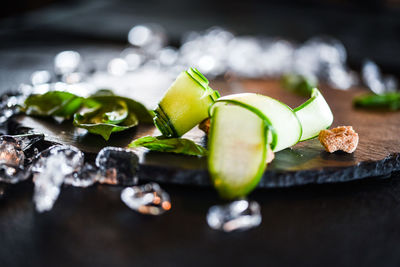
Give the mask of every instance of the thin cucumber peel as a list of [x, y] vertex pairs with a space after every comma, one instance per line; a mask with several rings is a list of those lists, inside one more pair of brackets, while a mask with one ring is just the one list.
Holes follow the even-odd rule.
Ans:
[[[264, 120], [270, 125], [272, 135], [272, 149], [276, 152], [295, 145], [300, 139], [302, 132], [301, 124], [293, 110], [285, 104], [275, 99], [263, 95], [251, 93], [242, 93], [240, 94], [236, 94], [223, 97], [217, 100], [217, 102], [230, 101], [248, 108], [257, 114], [261, 115]], [[212, 107], [210, 110], [210, 115], [212, 112]]]
[[[247, 93], [227, 96], [219, 99], [208, 109], [211, 122], [208, 147], [210, 152], [208, 160], [210, 176], [213, 183], [220, 196], [227, 199], [231, 199], [245, 196], [255, 188], [261, 178], [266, 166], [265, 161], [267, 154], [263, 155], [264, 161], [256, 171], [254, 165], [260, 158], [260, 151], [252, 149], [248, 142], [256, 140], [264, 147], [265, 154], [270, 149], [278, 151], [294, 145], [305, 137], [314, 138], [321, 130], [330, 126], [333, 119], [331, 110], [319, 91], [315, 88], [310, 99], [294, 110], [283, 103], [265, 96]], [[258, 124], [254, 117], [258, 117], [258, 123], [263, 123], [264, 130], [263, 135], [264, 141], [260, 138], [259, 131], [245, 124], [253, 120], [253, 126]], [[221, 111], [225, 111], [230, 107], [236, 107], [237, 111], [233, 109], [220, 115]], [[244, 160], [247, 165], [242, 167], [240, 160]], [[248, 116], [249, 112], [253, 114], [253, 119]], [[242, 171], [248, 167], [249, 171]], [[278, 143], [280, 147], [276, 148]], [[267, 140], [271, 140], [270, 144]]]
[[326, 129], [330, 127], [333, 121], [333, 115], [328, 104], [318, 89], [314, 88], [312, 91], [311, 98], [304, 103], [298, 107], [294, 109], [297, 116], [301, 123], [303, 130], [302, 135], [300, 141], [305, 141], [317, 137], [321, 130]]

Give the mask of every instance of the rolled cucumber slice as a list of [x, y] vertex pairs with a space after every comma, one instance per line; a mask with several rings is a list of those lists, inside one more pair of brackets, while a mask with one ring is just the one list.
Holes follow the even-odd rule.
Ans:
[[213, 104], [215, 100], [219, 97], [219, 93], [209, 87], [207, 79], [197, 70], [191, 67], [190, 69], [181, 73], [167, 91], [154, 112], [155, 112], [154, 123], [164, 136], [171, 137], [177, 137], [181, 136], [208, 117], [208, 112], [209, 106]]
[[326, 129], [330, 127], [333, 121], [333, 115], [329, 106], [324, 98], [318, 89], [314, 88], [311, 94], [311, 98], [304, 103], [298, 107], [294, 109], [297, 116], [300, 121], [303, 130], [300, 141], [303, 141], [314, 138], [318, 135], [321, 130]]
[[[276, 152], [295, 145], [300, 139], [302, 135], [302, 126], [294, 111], [287, 105], [277, 100], [267, 96], [251, 93], [243, 93], [226, 96], [218, 99], [217, 103], [225, 102], [250, 107], [252, 111], [258, 114], [266, 120], [266, 123], [270, 125], [272, 140], [271, 147], [275, 153]], [[217, 105], [216, 103], [210, 110], [211, 115], [214, 111], [213, 110]]]
[[211, 179], [215, 187], [222, 198], [229, 199], [246, 196], [251, 191], [255, 188], [261, 178], [266, 166], [267, 142], [267, 132], [269, 128], [261, 118], [253, 112], [243, 107], [226, 103], [215, 106], [211, 120], [211, 124], [208, 144], [209, 150], [208, 162]]

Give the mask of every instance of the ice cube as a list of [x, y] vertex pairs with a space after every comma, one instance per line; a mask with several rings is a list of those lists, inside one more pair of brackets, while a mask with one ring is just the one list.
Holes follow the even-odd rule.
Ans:
[[72, 146], [64, 145], [55, 145], [41, 152], [38, 156], [33, 166], [33, 171], [39, 173], [45, 171], [46, 169], [48, 159], [60, 155], [63, 157], [57, 157], [65, 159], [64, 161], [60, 162], [60, 169], [57, 171], [61, 173], [65, 176], [79, 171], [83, 166], [84, 160], [84, 156], [82, 152], [78, 149]]
[[8, 183], [13, 184], [21, 182], [29, 178], [31, 173], [30, 171], [30, 167], [29, 166], [23, 167], [25, 166], [16, 166], [11, 164], [3, 163], [1, 164], [0, 165], [0, 182]]
[[269, 76], [277, 76], [289, 72], [291, 67], [291, 63], [294, 51], [294, 45], [284, 40], [265, 40], [263, 43], [263, 51], [260, 57], [264, 75]]
[[98, 182], [103, 183], [117, 185], [124, 185], [128, 186], [137, 184], [138, 180], [136, 174], [138, 167], [139, 158], [132, 150], [114, 147], [104, 147], [98, 154], [96, 158], [96, 166], [100, 169], [101, 176]]
[[51, 80], [51, 76], [50, 72], [45, 70], [40, 70], [42, 71], [36, 71], [31, 74], [31, 82], [33, 86], [49, 83]]
[[78, 172], [82, 169], [83, 163], [83, 153], [76, 148], [71, 146], [63, 146], [57, 145], [51, 147], [39, 154], [37, 161], [34, 164], [33, 169], [35, 173], [34, 176], [34, 195], [33, 199], [35, 203], [37, 212], [42, 212], [51, 210], [60, 193], [60, 188], [66, 178], [72, 176], [74, 172]]
[[34, 195], [33, 199], [36, 206], [36, 210], [39, 212], [42, 212], [51, 210], [60, 193], [60, 188], [65, 178], [63, 167], [66, 163], [67, 159], [64, 154], [56, 154], [46, 158], [45, 162], [42, 167], [41, 172], [34, 175]]
[[229, 69], [238, 74], [247, 77], [258, 77], [263, 74], [262, 58], [260, 56], [263, 50], [261, 46], [260, 42], [257, 38], [251, 37], [238, 37], [233, 39], [232, 39], [226, 49], [228, 50], [228, 61]]
[[58, 53], [55, 58], [54, 61], [55, 73], [63, 75], [61, 74], [71, 73], [77, 70], [79, 66], [81, 61], [81, 57], [79, 53], [75, 51], [65, 51]]
[[68, 85], [69, 84], [75, 84], [79, 83], [83, 81], [85, 76], [83, 73], [79, 72], [71, 72], [73, 73], [69, 73], [62, 75], [61, 80]]
[[0, 140], [8, 140], [12, 142], [16, 142], [20, 147], [23, 151], [29, 150], [33, 145], [40, 141], [44, 140], [44, 134], [40, 134], [32, 133], [32, 134], [12, 135], [4, 135], [0, 137]]
[[172, 47], [168, 47], [161, 49], [158, 54], [158, 58], [161, 64], [166, 67], [171, 66], [175, 64], [178, 58], [178, 53], [176, 49]]
[[261, 223], [262, 219], [260, 211], [260, 207], [258, 203], [254, 201], [243, 200], [237, 200], [225, 205], [216, 206], [212, 206], [209, 210], [207, 216], [207, 220], [208, 224], [212, 229], [219, 230], [227, 232], [238, 230], [247, 230], [256, 227]]
[[398, 82], [395, 76], [391, 75], [386, 75], [388, 76], [385, 76], [383, 81], [387, 92], [394, 92], [400, 89], [398, 86]]
[[16, 136], [4, 135], [0, 137], [0, 181], [7, 183], [16, 183], [20, 182], [29, 178], [30, 174], [30, 166], [27, 165], [31, 162], [31, 158], [35, 155], [35, 149], [30, 149], [32, 145], [38, 141], [43, 139], [43, 135], [30, 134], [28, 135], [18, 135]]
[[376, 63], [370, 60], [366, 60], [363, 64], [362, 69], [362, 79], [364, 83], [370, 90], [376, 94], [380, 94], [385, 93], [385, 85], [382, 79], [381, 73], [380, 69]]
[[138, 47], [142, 49], [148, 53], [153, 54], [156, 52], [166, 44], [167, 40], [166, 34], [164, 29], [160, 25], [154, 24], [145, 24], [143, 25], [136, 25], [129, 31], [128, 36], [128, 40], [133, 46]]
[[1, 95], [0, 100], [0, 125], [5, 123], [13, 116], [19, 113], [20, 111], [20, 106], [23, 102], [25, 98], [22, 94], [17, 94], [12, 93], [8, 94], [5, 94]]
[[121, 198], [124, 203], [130, 208], [138, 212], [143, 214], [154, 215], [160, 215], [167, 211], [171, 209], [171, 204], [169, 195], [156, 183], [149, 183], [144, 185], [125, 188], [121, 193]]
[[107, 68], [109, 73], [115, 76], [122, 76], [128, 71], [129, 67], [128, 63], [124, 59], [120, 58], [114, 58], [108, 63], [108, 67]]
[[1, 136], [0, 139], [0, 164], [5, 164], [13, 166], [19, 166], [24, 164], [25, 156], [23, 151], [20, 145], [16, 139], [11, 136]]
[[92, 185], [97, 182], [100, 178], [100, 173], [97, 167], [94, 166], [90, 164], [86, 163], [82, 169], [81, 170], [70, 175], [65, 178], [64, 183], [75, 187], [88, 187]]
[[128, 71], [134, 71], [138, 69], [147, 59], [145, 54], [141, 49], [135, 48], [127, 48], [121, 52], [121, 56], [126, 62], [128, 66]]

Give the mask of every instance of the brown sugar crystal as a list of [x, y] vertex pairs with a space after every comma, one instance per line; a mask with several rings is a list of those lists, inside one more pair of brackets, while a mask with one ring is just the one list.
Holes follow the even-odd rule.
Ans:
[[349, 153], [351, 153], [355, 151], [358, 144], [359, 138], [358, 134], [353, 130], [352, 126], [340, 126], [329, 130], [322, 130], [319, 134], [318, 139], [328, 152], [332, 153], [339, 150]]
[[204, 120], [199, 124], [199, 129], [200, 129], [206, 133], [207, 134], [209, 133], [210, 123], [210, 119], [208, 118]]

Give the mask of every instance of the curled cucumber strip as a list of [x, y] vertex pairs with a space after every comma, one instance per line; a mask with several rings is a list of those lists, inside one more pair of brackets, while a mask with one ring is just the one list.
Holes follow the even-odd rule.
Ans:
[[298, 118], [301, 124], [303, 130], [301, 136], [300, 141], [305, 141], [317, 137], [320, 131], [328, 128], [332, 125], [333, 119], [333, 115], [331, 110], [328, 104], [323, 96], [320, 91], [316, 87], [312, 91], [311, 98], [304, 103], [298, 107], [294, 109], [294, 111]]

